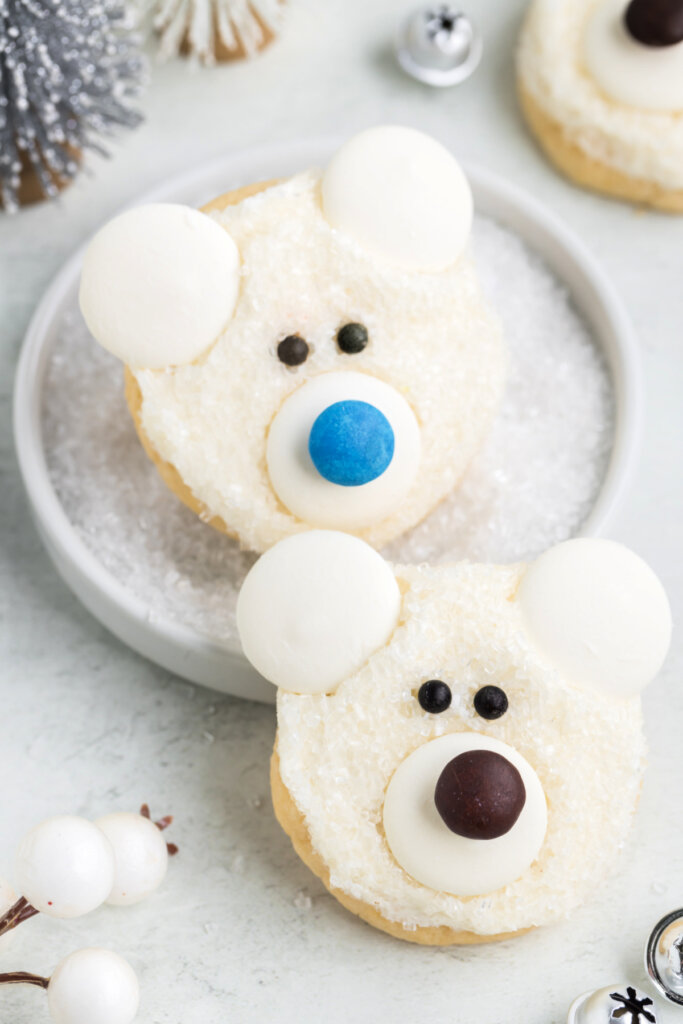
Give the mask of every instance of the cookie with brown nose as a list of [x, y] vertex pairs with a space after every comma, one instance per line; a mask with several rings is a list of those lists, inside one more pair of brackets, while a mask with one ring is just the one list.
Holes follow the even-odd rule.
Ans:
[[356, 537], [332, 531], [312, 531], [279, 543], [254, 564], [238, 600], [237, 620], [244, 652], [258, 670], [278, 686], [278, 729], [271, 774], [274, 809], [296, 850], [342, 904], [376, 927], [410, 941], [434, 944], [480, 942], [517, 933], [566, 917], [618, 864], [617, 853], [630, 827], [642, 780], [644, 749], [639, 693], [656, 675], [668, 649], [671, 621], [666, 595], [653, 572], [631, 551], [610, 541], [582, 539], [561, 543], [530, 564], [393, 566]]

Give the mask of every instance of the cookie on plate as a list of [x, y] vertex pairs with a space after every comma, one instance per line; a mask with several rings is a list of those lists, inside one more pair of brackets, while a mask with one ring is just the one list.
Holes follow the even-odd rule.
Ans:
[[488, 432], [502, 393], [506, 360], [499, 322], [482, 297], [468, 245], [473, 211], [469, 184], [454, 157], [436, 141], [411, 128], [385, 127], [365, 131], [342, 146], [323, 172], [307, 171], [284, 181], [230, 193], [200, 211], [164, 203], [131, 209], [101, 229], [85, 254], [80, 297], [84, 317], [96, 339], [125, 363], [128, 401], [142, 442], [171, 488], [201, 516], [251, 550], [262, 551], [284, 537], [317, 526], [351, 531], [377, 546], [391, 540], [420, 521], [453, 490]]

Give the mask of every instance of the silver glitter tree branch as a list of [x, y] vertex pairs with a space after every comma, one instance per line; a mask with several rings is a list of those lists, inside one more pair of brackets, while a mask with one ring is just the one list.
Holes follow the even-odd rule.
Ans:
[[131, 128], [140, 122], [140, 115], [130, 105], [139, 92], [144, 74], [144, 61], [138, 53], [120, 0], [0, 0], [0, 197], [7, 212], [17, 208], [19, 188], [24, 174], [35, 174], [46, 197], [57, 193], [57, 182], [69, 181], [77, 172], [80, 153], [87, 149], [105, 153], [102, 140], [120, 127]]

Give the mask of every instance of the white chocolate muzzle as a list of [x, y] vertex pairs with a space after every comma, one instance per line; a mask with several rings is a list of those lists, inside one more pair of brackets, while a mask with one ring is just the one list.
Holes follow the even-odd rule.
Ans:
[[[491, 737], [476, 733], [455, 733], [440, 737], [419, 747], [403, 761], [394, 774], [387, 789], [383, 813], [383, 822], [387, 842], [396, 861], [412, 878], [431, 889], [459, 896], [483, 895], [500, 889], [519, 878], [537, 858], [545, 837], [547, 822], [546, 801], [542, 786], [534, 769], [514, 748]], [[474, 750], [491, 750], [505, 758], [520, 772], [526, 793], [524, 807], [512, 828], [499, 838], [487, 840], [469, 839], [455, 833], [448, 828], [437, 811], [434, 797], [436, 784], [442, 771], [450, 760], [465, 752]]]
[[[353, 372], [326, 373], [310, 380], [287, 398], [272, 423], [267, 440], [267, 463], [271, 484], [279, 499], [293, 515], [312, 526], [351, 530], [361, 528], [380, 521], [394, 511], [413, 484], [418, 470], [421, 452], [420, 429], [414, 413], [406, 401], [395, 388], [368, 374]], [[368, 482], [355, 486], [344, 486], [326, 477], [314, 463], [309, 448], [313, 427], [322, 415], [336, 404], [345, 402], [363, 403], [382, 414], [393, 435], [393, 456], [385, 469]], [[357, 452], [353, 459], [362, 462], [364, 456]], [[338, 442], [343, 446], [343, 436]]]

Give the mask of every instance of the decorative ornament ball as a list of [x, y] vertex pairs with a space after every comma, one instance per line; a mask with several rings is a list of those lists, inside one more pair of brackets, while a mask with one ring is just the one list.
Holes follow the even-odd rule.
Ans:
[[50, 916], [61, 918], [75, 918], [88, 913], [103, 903], [110, 896], [115, 876], [114, 852], [108, 839], [96, 825], [80, 817], [64, 815], [47, 819], [28, 832], [19, 844], [15, 859], [15, 879], [18, 890], [35, 909]]
[[483, 51], [482, 37], [466, 14], [458, 7], [449, 3], [443, 3], [435, 7], [430, 6], [413, 11], [400, 27], [396, 41], [396, 54], [400, 65], [406, 73], [417, 80], [434, 87], [445, 87], [458, 84], [470, 77], [480, 63]]
[[659, 992], [669, 1001], [679, 1006], [683, 1006], [683, 909], [677, 909], [663, 917], [654, 927], [648, 939], [645, 954], [645, 964], [648, 975]]
[[657, 1020], [656, 1010], [653, 1000], [645, 993], [629, 985], [612, 985], [580, 995], [571, 1005], [566, 1024], [642, 1024], [656, 1024]]
[[56, 1024], [131, 1024], [137, 1014], [139, 1003], [139, 985], [135, 973], [127, 961], [117, 954], [106, 949], [86, 948], [70, 954], [58, 966], [51, 977], [47, 991], [49, 1013]]
[[155, 823], [139, 814], [122, 812], [109, 814], [98, 819], [95, 823], [108, 839], [114, 851], [115, 865], [113, 886], [106, 902], [110, 904], [122, 906], [135, 904], [146, 898], [160, 886], [166, 874], [168, 865], [168, 852], [166, 843], [160, 830]]

